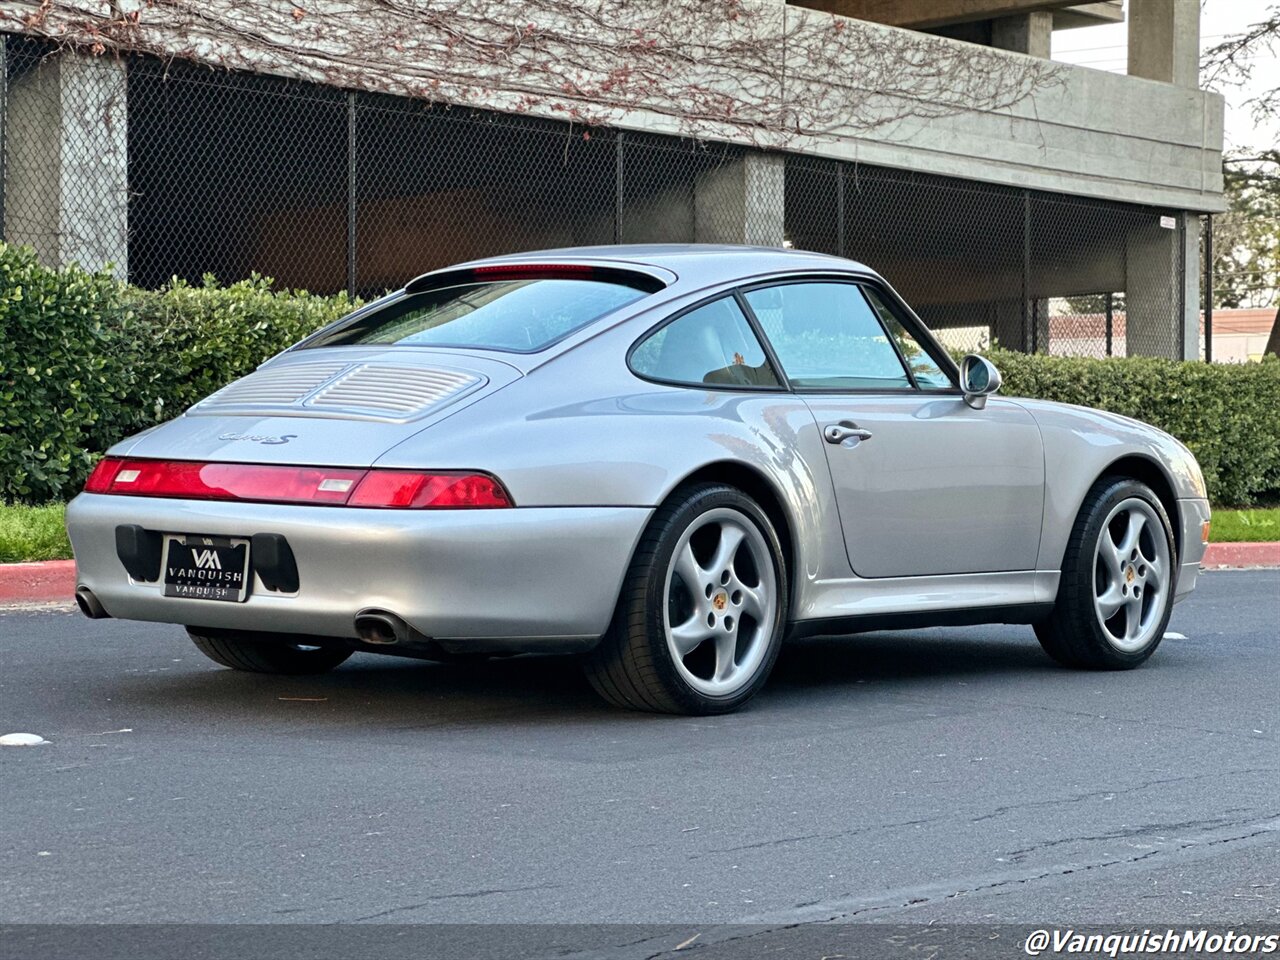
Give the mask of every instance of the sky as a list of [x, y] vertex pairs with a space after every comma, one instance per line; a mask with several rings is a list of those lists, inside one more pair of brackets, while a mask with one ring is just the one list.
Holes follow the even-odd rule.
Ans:
[[[1225, 125], [1226, 147], [1232, 152], [1272, 147], [1280, 142], [1280, 122], [1260, 127], [1243, 104], [1254, 90], [1280, 88], [1280, 44], [1276, 53], [1259, 55], [1253, 62], [1254, 75], [1248, 87], [1218, 87], [1226, 102]], [[1099, 69], [1122, 73], [1126, 71], [1127, 49], [1127, 24], [1120, 24], [1054, 31], [1052, 55], [1054, 59]], [[1277, 0], [1201, 0], [1201, 45], [1203, 51], [1229, 36], [1244, 31], [1248, 25], [1264, 18], [1268, 6]], [[1194, 2], [1194, 0], [1169, 0], [1169, 2]]]

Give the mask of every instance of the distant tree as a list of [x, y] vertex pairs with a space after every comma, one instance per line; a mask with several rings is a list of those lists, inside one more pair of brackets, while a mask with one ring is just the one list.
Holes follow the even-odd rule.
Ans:
[[[1224, 219], [1223, 254], [1226, 264], [1215, 254], [1215, 273], [1223, 266], [1222, 275], [1230, 272], [1247, 283], [1227, 285], [1229, 297], [1234, 287], [1251, 284], [1256, 289], [1267, 284], [1273, 297], [1280, 282], [1280, 149], [1275, 148], [1229, 158], [1224, 165], [1232, 213]], [[1206, 51], [1201, 70], [1207, 84], [1216, 82], [1242, 84], [1252, 79], [1258, 64], [1274, 65], [1280, 38], [1280, 2], [1267, 6], [1263, 17], [1241, 33], [1230, 37]], [[1267, 86], [1246, 100], [1255, 120], [1261, 123], [1280, 120], [1280, 86]], [[1280, 355], [1280, 297], [1277, 301], [1277, 313], [1265, 352]]]
[[1264, 151], [1272, 156], [1228, 157], [1224, 162], [1225, 191], [1230, 210], [1214, 219], [1214, 305], [1230, 308], [1255, 308], [1272, 304], [1280, 284], [1280, 150]]

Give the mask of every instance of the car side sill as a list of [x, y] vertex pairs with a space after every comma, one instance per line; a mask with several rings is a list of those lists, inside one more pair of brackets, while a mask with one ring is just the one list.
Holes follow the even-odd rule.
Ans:
[[933, 575], [899, 578], [822, 580], [800, 584], [791, 619], [798, 622], [904, 614], [919, 614], [924, 622], [934, 622], [927, 618], [946, 616], [951, 611], [1000, 609], [1004, 607], [1052, 603], [1056, 599], [1060, 575], [1058, 571], [1020, 571]]
[[1054, 607], [1053, 602], [1045, 602], [945, 610], [911, 611], [824, 618], [790, 622], [787, 635], [788, 639], [821, 636], [835, 636], [874, 631], [985, 624], [1032, 624], [1048, 616]]

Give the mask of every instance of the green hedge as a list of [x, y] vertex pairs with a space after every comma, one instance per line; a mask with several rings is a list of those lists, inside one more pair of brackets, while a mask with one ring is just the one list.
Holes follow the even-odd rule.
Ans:
[[0, 502], [38, 503], [69, 498], [79, 489], [95, 457], [120, 438], [175, 415], [212, 390], [254, 369], [261, 361], [352, 309], [346, 296], [324, 297], [272, 290], [269, 280], [258, 277], [221, 288], [210, 277], [199, 287], [176, 281], [154, 292], [123, 285], [104, 272], [92, 274], [75, 267], [53, 270], [40, 266], [30, 248], [0, 244]]
[[135, 429], [142, 421], [128, 405], [136, 384], [136, 370], [123, 358], [130, 341], [132, 319], [121, 297], [121, 287], [108, 276], [75, 270], [53, 271], [42, 268], [29, 250], [0, 245], [0, 496], [5, 500], [41, 501], [68, 494], [90, 465], [93, 451], [101, 450], [111, 435]]
[[245, 375], [271, 356], [350, 311], [354, 305], [344, 293], [329, 298], [300, 291], [273, 291], [270, 280], [257, 276], [222, 288], [208, 275], [200, 287], [176, 280], [156, 292], [129, 288], [122, 294], [134, 319], [133, 337], [143, 343], [148, 357], [140, 394], [150, 411], [150, 423], [168, 419], [232, 380]]
[[1268, 356], [1261, 364], [1208, 364], [1143, 357], [1096, 359], [1023, 354], [999, 349], [987, 352], [1004, 377], [1003, 395], [1032, 397], [1099, 408], [1132, 417], [1161, 428], [1184, 442], [1195, 454], [1205, 475], [1211, 501], [1243, 507], [1275, 496], [1280, 489], [1280, 359]]
[[[95, 456], [117, 439], [175, 415], [216, 388], [251, 371], [266, 358], [352, 308], [347, 298], [272, 291], [269, 279], [256, 278], [220, 288], [209, 278], [199, 287], [175, 281], [159, 291], [143, 291], [74, 267], [54, 271], [40, 266], [29, 249], [0, 245], [0, 501], [34, 503], [68, 498], [78, 490]], [[1210, 365], [1145, 358], [1097, 360], [1028, 355], [996, 350], [990, 354], [1005, 375], [1005, 394], [1031, 396], [1112, 410], [1159, 426], [1186, 442], [1200, 459], [1214, 501], [1243, 506], [1274, 497], [1280, 489], [1280, 361], [1272, 358], [1258, 365]]]

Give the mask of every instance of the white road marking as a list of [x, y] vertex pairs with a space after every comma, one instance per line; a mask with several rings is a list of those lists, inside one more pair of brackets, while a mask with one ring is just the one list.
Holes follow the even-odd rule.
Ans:
[[7, 734], [0, 736], [0, 746], [33, 746], [45, 744], [50, 742], [39, 735], [31, 733], [20, 732]]
[[1186, 635], [1176, 632], [1169, 631], [1164, 633], [1163, 639], [1172, 640], [1184, 640], [1188, 639]]

